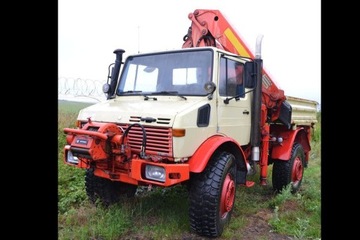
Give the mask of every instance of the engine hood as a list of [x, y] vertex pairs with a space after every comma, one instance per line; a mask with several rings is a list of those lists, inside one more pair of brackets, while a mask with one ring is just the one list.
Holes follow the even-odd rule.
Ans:
[[[79, 112], [78, 119], [86, 121], [90, 117], [92, 121], [103, 122], [127, 123], [132, 124], [136, 122], [152, 125], [172, 126], [176, 115], [180, 113], [191, 112], [206, 103], [207, 97], [187, 97], [187, 100], [179, 98], [178, 96], [156, 96], [157, 100], [150, 99], [145, 101], [143, 96], [128, 96], [109, 100], [95, 104], [83, 109]], [[144, 119], [148, 119], [147, 123]]]

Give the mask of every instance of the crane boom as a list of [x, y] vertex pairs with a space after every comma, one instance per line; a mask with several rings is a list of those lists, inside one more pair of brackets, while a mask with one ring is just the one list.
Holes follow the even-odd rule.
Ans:
[[[191, 26], [189, 27], [187, 35], [184, 36], [184, 42], [182, 48], [186, 48], [208, 46], [213, 46], [233, 53], [245, 57], [253, 59], [256, 57], [253, 54], [242, 39], [229, 23], [220, 11], [218, 10], [196, 9], [194, 12], [189, 14], [188, 17], [191, 21]], [[271, 119], [269, 120], [276, 120], [280, 113], [280, 107], [282, 103], [286, 98], [283, 90], [279, 89], [267, 73], [263, 68], [262, 75], [262, 103], [268, 108], [268, 112]]]

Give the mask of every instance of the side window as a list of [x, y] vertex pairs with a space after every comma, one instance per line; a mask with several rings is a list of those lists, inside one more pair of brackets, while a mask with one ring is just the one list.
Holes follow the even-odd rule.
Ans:
[[243, 70], [244, 66], [243, 64], [229, 59], [223, 58], [221, 58], [220, 65], [220, 69], [219, 90], [220, 96], [237, 96], [243, 94], [245, 90], [244, 91], [243, 76]]

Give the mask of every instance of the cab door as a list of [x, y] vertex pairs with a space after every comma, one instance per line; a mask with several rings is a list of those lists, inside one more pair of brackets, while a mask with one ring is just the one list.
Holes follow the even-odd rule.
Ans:
[[245, 88], [244, 82], [242, 82], [242, 86], [232, 78], [236, 78], [236, 68], [238, 65], [243, 63], [230, 58], [221, 57], [220, 61], [219, 76], [217, 85], [219, 90], [218, 93], [218, 132], [235, 139], [241, 145], [245, 145], [250, 142], [251, 120], [251, 110], [252, 92], [248, 93], [244, 93], [250, 89]]

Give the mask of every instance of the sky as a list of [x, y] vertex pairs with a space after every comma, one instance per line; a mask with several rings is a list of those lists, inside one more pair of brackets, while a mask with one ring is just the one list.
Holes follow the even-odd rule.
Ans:
[[183, 38], [191, 24], [187, 15], [197, 9], [215, 9], [220, 11], [254, 54], [257, 35], [263, 35], [261, 50], [264, 68], [278, 87], [284, 91], [285, 95], [313, 100], [321, 104], [321, 0], [221, 0], [133, 0], [129, 1], [109, 0], [58, 0], [58, 72], [59, 78], [75, 78], [97, 80], [106, 82], [109, 64], [114, 63], [115, 59], [114, 49], [125, 49], [124, 57], [130, 54], [161, 50], [169, 50], [181, 48], [183, 43]]

